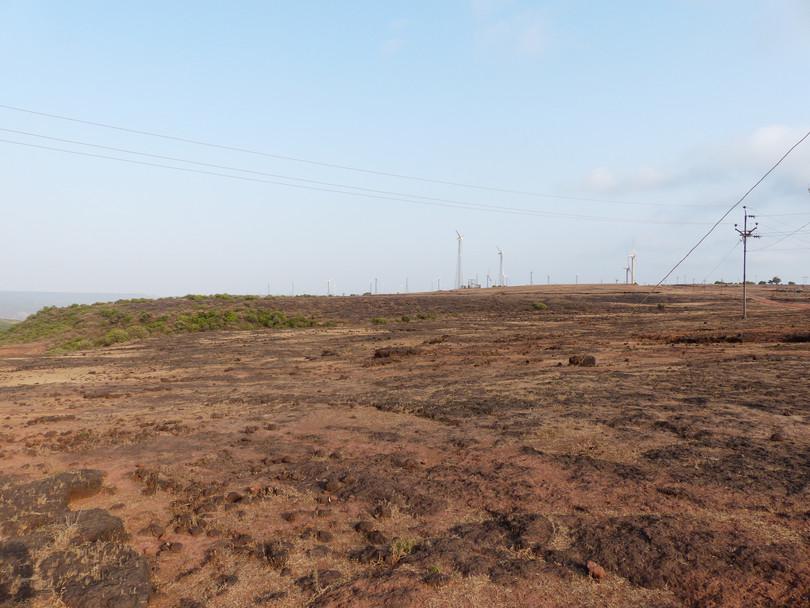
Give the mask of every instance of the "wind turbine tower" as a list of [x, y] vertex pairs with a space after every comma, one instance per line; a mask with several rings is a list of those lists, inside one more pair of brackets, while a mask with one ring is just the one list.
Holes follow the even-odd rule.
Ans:
[[630, 284], [636, 284], [636, 259], [637, 255], [634, 250], [630, 252], [628, 260]]
[[461, 233], [456, 229], [458, 249], [457, 256], [456, 281], [456, 288], [459, 289], [463, 286], [462, 255], [462, 247], [463, 237]]
[[505, 279], [503, 269], [503, 251], [498, 247], [496, 247], [499, 257], [499, 286], [505, 286]]

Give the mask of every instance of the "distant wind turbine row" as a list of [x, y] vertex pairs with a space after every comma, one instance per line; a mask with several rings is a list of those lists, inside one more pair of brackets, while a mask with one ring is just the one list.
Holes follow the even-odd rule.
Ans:
[[[455, 289], [477, 288], [481, 287], [477, 273], [474, 279], [470, 279], [465, 282], [463, 268], [463, 249], [464, 235], [456, 229], [457, 254], [456, 263]], [[508, 278], [504, 271], [504, 250], [499, 246], [495, 247], [498, 257], [498, 273], [496, 282], [488, 270], [485, 276], [485, 283], [487, 288], [494, 287], [504, 287], [508, 285]], [[632, 249], [627, 257], [627, 264], [624, 269], [625, 273], [625, 283], [629, 285], [636, 285], [637, 253]], [[379, 295], [379, 280], [375, 277], [369, 282], [368, 295]], [[326, 282], [326, 292], [328, 296], [335, 295], [335, 281], [331, 279]], [[442, 291], [441, 279], [437, 278], [435, 282], [431, 280], [431, 291], [435, 290]], [[404, 293], [409, 293], [409, 279], [406, 275], [404, 282]], [[533, 271], [529, 271], [529, 284], [534, 285]], [[295, 283], [292, 281], [291, 295], [297, 295], [295, 289]], [[547, 284], [551, 285], [551, 276], [547, 275]], [[579, 277], [577, 273], [575, 283], [579, 284]], [[270, 284], [268, 283], [268, 295], [270, 295]]]

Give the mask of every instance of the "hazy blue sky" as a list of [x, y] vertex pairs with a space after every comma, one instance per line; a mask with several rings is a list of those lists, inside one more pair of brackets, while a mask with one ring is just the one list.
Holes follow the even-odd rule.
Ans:
[[[810, 4], [801, 0], [541, 1], [368, 2], [348, 2], [0, 2], [0, 104], [309, 159], [437, 179], [615, 202], [584, 202], [461, 188], [378, 176], [190, 145], [0, 109], [0, 128], [269, 173], [436, 198], [549, 212], [548, 216], [506, 214], [357, 197], [83, 157], [0, 142], [0, 289], [141, 292], [155, 295], [231, 291], [288, 293], [293, 279], [298, 292], [323, 293], [330, 278], [338, 293], [365, 291], [374, 276], [385, 291], [425, 289], [438, 277], [450, 287], [455, 271], [455, 228], [465, 233], [465, 275], [497, 273], [496, 245], [503, 248], [509, 283], [544, 282], [623, 280], [626, 253], [636, 247], [641, 282], [654, 282], [810, 125]], [[810, 272], [810, 229], [780, 243], [781, 236], [810, 220], [810, 141], [750, 198], [765, 237], [752, 246], [753, 278], [778, 275], [799, 281]], [[736, 243], [731, 224], [741, 217], [736, 212], [676, 274], [688, 280], [739, 279], [739, 249], [711, 272]], [[1, 131], [0, 139], [130, 158], [134, 156]], [[181, 161], [144, 161], [191, 167]]]

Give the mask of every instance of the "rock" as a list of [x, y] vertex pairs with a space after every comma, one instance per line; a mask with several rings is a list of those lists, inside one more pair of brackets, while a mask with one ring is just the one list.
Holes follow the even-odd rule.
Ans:
[[370, 532], [374, 529], [374, 525], [371, 521], [365, 520], [361, 520], [355, 524], [354, 528], [358, 533], [363, 534]]
[[785, 440], [785, 435], [780, 431], [776, 431], [771, 434], [770, 439], [772, 441], [780, 442]]
[[91, 544], [72, 546], [64, 551], [55, 552], [41, 562], [39, 568], [42, 579], [48, 581], [54, 590], [58, 590], [61, 601], [68, 608], [145, 608], [153, 589], [149, 580], [149, 567], [145, 559], [130, 548], [114, 544], [106, 544], [103, 551], [94, 550]]
[[169, 541], [161, 544], [158, 550], [158, 553], [168, 552], [171, 553], [178, 553], [182, 550], [183, 544], [179, 542], [173, 542]]
[[388, 539], [383, 533], [378, 530], [371, 530], [365, 534], [367, 540], [371, 543], [377, 545], [385, 545], [388, 543]]
[[333, 539], [333, 535], [331, 532], [324, 530], [318, 530], [316, 533], [316, 538], [319, 542], [324, 543], [330, 543]]
[[447, 574], [442, 573], [437, 570], [430, 570], [422, 579], [425, 584], [433, 586], [439, 586], [449, 582], [450, 578]]
[[157, 522], [151, 522], [151, 523], [139, 531], [138, 534], [154, 536], [156, 538], [160, 538], [165, 532], [165, 527]]
[[311, 549], [307, 551], [307, 555], [311, 558], [320, 558], [325, 557], [331, 553], [329, 549], [326, 545], [320, 544], [315, 546]]
[[71, 539], [71, 543], [81, 543], [101, 541], [122, 541], [126, 539], [126, 534], [121, 520], [101, 509], [91, 509], [76, 512], [76, 531]]
[[323, 483], [323, 487], [324, 491], [332, 493], [336, 492], [341, 488], [342, 484], [338, 478], [338, 477], [333, 475], [326, 479]]
[[376, 349], [373, 356], [378, 359], [387, 358], [407, 356], [416, 354], [420, 351], [414, 347], [400, 346], [393, 346], [391, 347], [384, 347]]
[[287, 565], [289, 557], [289, 552], [290, 546], [286, 543], [278, 541], [265, 542], [260, 544], [257, 550], [257, 556], [267, 562], [271, 567], [283, 570]]
[[373, 545], [368, 545], [351, 553], [349, 557], [365, 564], [372, 564], [387, 562], [391, 553], [389, 547], [377, 547]]
[[374, 518], [379, 519], [388, 518], [392, 516], [392, 511], [391, 506], [386, 503], [377, 503], [372, 509], [371, 513]]
[[588, 367], [592, 367], [596, 365], [596, 358], [592, 355], [574, 355], [569, 358], [569, 365], [574, 366]]
[[589, 576], [594, 579], [598, 581], [602, 579], [606, 576], [606, 572], [604, 568], [597, 563], [593, 561], [589, 560], [587, 563], [587, 568]]
[[238, 577], [234, 574], [220, 574], [216, 579], [216, 583], [219, 590], [218, 595], [225, 591], [229, 587], [235, 585], [238, 581]]
[[290, 523], [293, 523], [299, 519], [299, 514], [296, 512], [283, 512], [279, 515], [282, 519]]
[[[101, 489], [102, 473], [93, 469], [63, 473], [30, 483], [5, 485], [0, 492], [0, 533], [8, 538], [0, 543], [0, 605], [38, 600], [37, 596], [41, 592], [45, 601], [55, 593], [65, 608], [145, 608], [152, 593], [148, 564], [144, 558], [122, 543], [126, 536], [122, 521], [101, 508], [72, 512], [67, 505], [72, 500], [93, 495]], [[64, 530], [71, 545], [64, 550], [53, 541]], [[30, 557], [34, 551], [37, 556], [37, 563]]]
[[284, 591], [269, 591], [271, 592], [266, 592], [259, 595], [254, 598], [254, 605], [260, 605], [276, 601], [287, 597], [288, 593]]
[[228, 493], [225, 497], [225, 502], [233, 504], [241, 502], [244, 498], [244, 496], [237, 492], [233, 491]]
[[34, 596], [31, 580], [34, 574], [34, 570], [28, 546], [20, 540], [11, 540], [7, 542], [0, 542], [0, 605], [5, 605], [6, 602], [14, 603], [21, 602]]
[[338, 582], [342, 578], [342, 574], [336, 570], [317, 570], [308, 576], [302, 577], [296, 580], [296, 585], [305, 592], [316, 593], [333, 584]]

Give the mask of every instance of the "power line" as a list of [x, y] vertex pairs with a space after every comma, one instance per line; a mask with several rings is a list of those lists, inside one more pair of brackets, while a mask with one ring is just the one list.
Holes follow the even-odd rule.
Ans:
[[86, 152], [4, 139], [0, 139], [0, 143], [3, 143], [87, 157], [110, 160], [144, 166], [154, 167], [190, 173], [226, 178], [236, 180], [269, 184], [293, 188], [375, 199], [434, 206], [540, 217], [556, 217], [568, 219], [622, 223], [655, 224], [664, 225], [703, 225], [698, 222], [678, 222], [658, 220], [640, 220], [628, 218], [617, 218], [504, 207], [482, 204], [458, 202], [442, 202], [438, 200], [426, 200], [361, 192], [346, 191], [333, 188], [291, 183], [206, 170], [189, 168]]
[[754, 251], [765, 251], [770, 249], [774, 247], [785, 240], [801, 232], [806, 227], [810, 226], [810, 222], [807, 222], [792, 232], [788, 233], [783, 236], [778, 240], [771, 244]]
[[[780, 248], [774, 249], [768, 248], [767, 250], [770, 252], [780, 252], [799, 251], [803, 251], [810, 250], [810, 246], [805, 247], [796, 247]], [[758, 252], [766, 250], [764, 248], [760, 249], [752, 250], [752, 252]]]
[[704, 282], [709, 279], [732, 254], [736, 251], [737, 247], [741, 244], [742, 240], [737, 240], [732, 248], [728, 252], [717, 264], [704, 278], [703, 281]]
[[[789, 148], [778, 161], [747, 190], [744, 195], [733, 204], [712, 226], [697, 242], [667, 273], [653, 288], [659, 287], [715, 230], [731, 212], [741, 204], [796, 148], [804, 142], [810, 135], [809, 131]], [[646, 302], [650, 294], [648, 294], [641, 303]]]
[[[786, 231], [770, 232], [765, 234], [762, 238], [769, 238], [772, 236], [782, 236], [787, 235], [792, 237], [800, 233], [804, 236], [803, 228], [807, 226], [807, 224], [796, 229], [792, 226], [779, 219], [774, 219], [772, 218], [769, 220], [775, 222], [781, 226], [790, 229]], [[798, 239], [804, 243], [810, 243], [810, 242], [799, 236]], [[772, 243], [767, 246], [768, 248], [772, 247], [776, 244]]]
[[369, 188], [340, 183], [317, 180], [242, 168], [233, 166], [199, 161], [179, 157], [143, 152], [130, 149], [91, 143], [79, 140], [55, 137], [33, 132], [0, 127], [0, 131], [42, 139], [59, 142], [151, 158], [191, 164], [198, 166], [294, 181], [328, 187], [350, 189], [377, 194], [381, 194], [411, 199], [415, 199], [462, 205], [480, 206], [495, 209], [507, 209], [511, 211], [543, 213], [539, 210], [502, 206], [491, 204], [474, 203], [467, 201], [419, 195], [394, 191]]
[[[13, 111], [117, 131], [212, 148], [323, 167], [357, 172], [367, 174], [406, 180], [494, 192], [543, 198], [607, 204], [670, 207], [674, 205], [662, 203], [647, 203], [550, 194], [495, 186], [487, 186], [449, 180], [431, 178], [364, 168], [348, 165], [313, 160], [300, 157], [270, 153], [253, 149], [170, 135], [153, 131], [142, 130], [44, 112], [4, 104], [0, 104], [0, 108]], [[706, 204], [681, 204], [681, 206], [706, 207]]]

